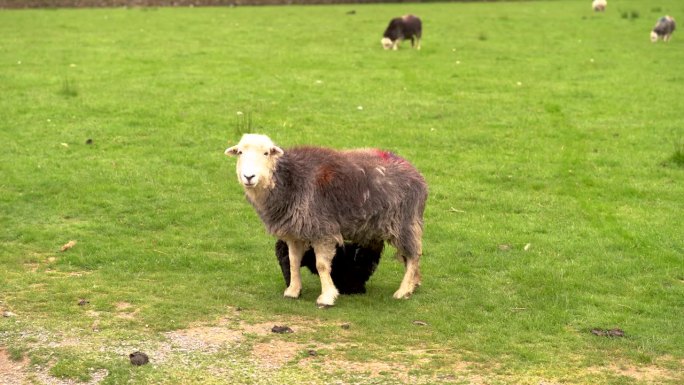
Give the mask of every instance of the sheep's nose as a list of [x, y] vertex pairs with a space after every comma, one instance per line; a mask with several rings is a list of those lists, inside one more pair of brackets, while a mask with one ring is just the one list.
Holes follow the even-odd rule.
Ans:
[[250, 183], [251, 183], [251, 180], [256, 176], [253, 174], [251, 175], [243, 175], [247, 182]]

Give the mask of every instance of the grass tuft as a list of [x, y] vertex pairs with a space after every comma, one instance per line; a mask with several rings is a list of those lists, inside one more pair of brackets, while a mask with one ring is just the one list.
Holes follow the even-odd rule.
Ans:
[[666, 160], [665, 164], [671, 164], [675, 166], [684, 168], [684, 141], [680, 140], [674, 144], [674, 150], [672, 155]]
[[621, 12], [621, 16], [623, 19], [634, 20], [639, 18], [640, 16], [640, 14], [638, 10], [633, 10], [629, 11], [623, 11]]
[[69, 98], [72, 98], [78, 96], [78, 91], [74, 82], [67, 77], [63, 79], [61, 87], [58, 93], [62, 96]]
[[247, 133], [253, 133], [254, 129], [252, 115], [251, 111], [246, 112], [240, 111], [236, 111], [236, 117], [234, 129], [235, 136], [239, 137]]
[[14, 361], [21, 361], [24, 359], [24, 355], [26, 351], [25, 347], [15, 346], [10, 346], [6, 348], [10, 359]]

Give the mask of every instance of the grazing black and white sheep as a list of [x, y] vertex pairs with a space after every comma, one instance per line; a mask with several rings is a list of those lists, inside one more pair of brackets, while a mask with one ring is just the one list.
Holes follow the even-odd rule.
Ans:
[[592, 9], [596, 12], [604, 12], [606, 9], [607, 5], [607, 1], [605, 0], [593, 0], [592, 5]]
[[[368, 247], [363, 247], [357, 244], [346, 242], [342, 245], [338, 245], [331, 266], [331, 277], [340, 294], [361, 294], [366, 292], [365, 284], [375, 271], [380, 259], [384, 244], [381, 240]], [[287, 287], [290, 283], [290, 265], [288, 248], [286, 242], [278, 240], [275, 246], [275, 252]], [[301, 266], [307, 267], [312, 273], [318, 275], [314, 250], [310, 248], [305, 253], [301, 262]]]
[[660, 18], [657, 22], [650, 35], [651, 41], [655, 43], [660, 39], [666, 42], [670, 40], [672, 34], [676, 28], [676, 24], [674, 18], [668, 15], [667, 15]]
[[397, 256], [405, 264], [405, 273], [399, 288], [394, 294], [394, 298], [408, 298], [420, 283], [419, 261], [422, 254], [423, 213], [428, 193], [425, 179], [409, 162], [389, 152], [375, 149], [364, 149], [341, 151], [316, 147], [301, 147], [284, 150], [274, 144], [266, 135], [245, 134], [237, 145], [227, 149], [224, 153], [238, 157], [236, 170], [238, 179], [242, 185], [247, 199], [254, 207], [269, 233], [286, 242], [289, 250], [291, 281], [284, 293], [285, 297], [298, 298], [301, 291], [301, 262], [306, 249], [313, 247], [322, 291], [316, 302], [320, 307], [333, 306], [339, 293], [331, 277], [331, 264], [338, 245], [342, 245], [345, 240], [366, 247], [386, 240], [397, 249]]
[[422, 22], [417, 16], [411, 15], [405, 15], [401, 17], [393, 18], [386, 29], [381, 40], [381, 43], [384, 49], [390, 49], [397, 50], [400, 42], [405, 39], [410, 39], [412, 47], [420, 50], [420, 42], [422, 34]]

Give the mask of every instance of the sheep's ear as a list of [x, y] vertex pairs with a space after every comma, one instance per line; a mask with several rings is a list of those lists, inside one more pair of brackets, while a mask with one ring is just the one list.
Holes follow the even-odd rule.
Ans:
[[238, 149], [237, 145], [232, 147], [231, 147], [225, 150], [225, 155], [232, 156], [233, 156], [237, 155]]
[[270, 155], [274, 155], [279, 156], [284, 154], [284, 152], [281, 148], [277, 146], [272, 146], [270, 150]]

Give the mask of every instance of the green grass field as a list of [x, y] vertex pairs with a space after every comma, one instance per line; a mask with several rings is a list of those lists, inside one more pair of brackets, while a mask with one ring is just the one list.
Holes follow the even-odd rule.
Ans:
[[[72, 381], [107, 384], [339, 383], [378, 384], [682, 384], [684, 373], [684, 31], [676, 31], [671, 42], [652, 44], [647, 36], [658, 18], [667, 13], [684, 22], [684, 3], [678, 0], [610, 1], [606, 14], [593, 14], [587, 1], [156, 9], [0, 10], [0, 217], [0, 311], [12, 313], [0, 318], [0, 384], [60, 384]], [[273, 251], [273, 241], [244, 197], [234, 174], [235, 161], [222, 155], [247, 130], [268, 134], [282, 147], [311, 144], [340, 148], [378, 147], [394, 151], [416, 164], [431, 187], [425, 218], [423, 285], [407, 302], [391, 299], [404, 273], [389, 247], [365, 295], [340, 297], [333, 309], [317, 310], [318, 279], [305, 272], [301, 299], [283, 299], [284, 284]], [[389, 18], [411, 12], [424, 19], [423, 50], [382, 51], [379, 40]], [[131, 367], [127, 355], [138, 349], [149, 354], [151, 365]], [[592, 328], [624, 330], [625, 337], [595, 336]], [[295, 333], [277, 336], [268, 331], [272, 325], [290, 325]], [[78, 244], [63, 253], [59, 248], [72, 239]]]

